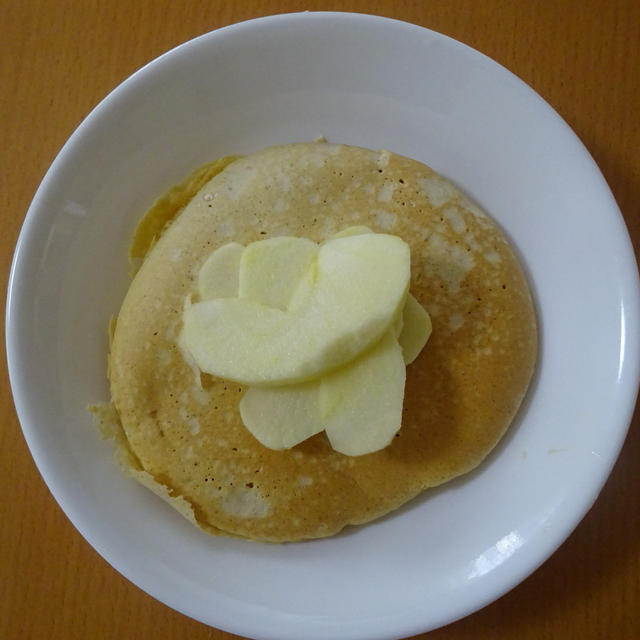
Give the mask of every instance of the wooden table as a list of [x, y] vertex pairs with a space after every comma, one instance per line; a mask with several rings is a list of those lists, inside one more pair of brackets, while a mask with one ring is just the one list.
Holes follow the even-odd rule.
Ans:
[[[489, 55], [529, 83], [567, 120], [595, 158], [620, 205], [637, 250], [640, 246], [640, 6], [639, 0], [477, 0], [298, 2], [293, 0], [232, 2], [183, 0], [2, 0], [0, 7], [0, 127], [0, 188], [0, 291], [5, 292], [13, 248], [29, 202], [58, 149], [96, 103], [137, 68], [185, 40], [230, 23], [272, 13], [319, 9], [375, 13], [417, 23], [454, 37]], [[226, 639], [235, 637], [184, 617], [156, 601], [122, 578], [81, 538], [49, 494], [30, 457], [14, 411], [3, 354], [0, 360], [0, 617], [1, 640], [65, 639]], [[625, 447], [598, 501], [562, 548], [526, 581], [498, 601], [470, 617], [421, 637], [431, 640], [488, 639], [630, 639], [640, 637], [640, 495], [638, 477], [640, 454], [640, 420], [637, 411]]]

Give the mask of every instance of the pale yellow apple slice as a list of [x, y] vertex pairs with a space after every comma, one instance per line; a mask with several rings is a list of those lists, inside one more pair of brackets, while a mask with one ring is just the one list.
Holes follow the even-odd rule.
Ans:
[[422, 350], [429, 338], [432, 330], [432, 325], [430, 317], [428, 313], [416, 299], [410, 294], [408, 294], [402, 315], [402, 329], [399, 335], [398, 340], [402, 348], [404, 360], [407, 365], [411, 363], [415, 360]]
[[240, 260], [239, 281], [239, 298], [246, 298], [265, 305], [283, 310], [287, 309], [288, 304], [301, 279], [318, 252], [318, 245], [310, 240], [303, 238], [281, 236], [251, 243], [245, 249]]
[[324, 429], [319, 407], [319, 380], [305, 383], [272, 388], [262, 388], [250, 387], [240, 401], [239, 407], [242, 420], [246, 427], [260, 443], [269, 448], [279, 450], [291, 448]]
[[248, 299], [220, 299], [195, 303], [184, 312], [184, 343], [203, 372], [253, 386], [277, 386], [307, 381], [341, 366], [378, 341], [390, 326], [405, 301], [409, 282], [409, 246], [398, 237], [384, 234], [367, 234], [336, 239], [323, 245], [318, 252], [316, 281], [307, 304], [295, 313], [270, 308]]
[[389, 445], [395, 434], [401, 428], [406, 370], [401, 348], [391, 330], [370, 351], [347, 366], [320, 380], [319, 402], [327, 435], [332, 446], [336, 451], [352, 456], [359, 456], [379, 450]]
[[207, 259], [199, 271], [197, 287], [201, 300], [220, 298], [237, 298], [239, 286], [239, 268], [241, 256], [244, 251], [244, 247], [237, 243], [233, 242], [224, 245], [214, 251]]
[[400, 347], [392, 332], [388, 332], [377, 345], [339, 370], [312, 382], [273, 388], [249, 388], [240, 402], [240, 415], [247, 429], [266, 447], [279, 450], [290, 448], [325, 429], [333, 448], [348, 455], [363, 455], [387, 446], [401, 425], [405, 375], [405, 368]]
[[[407, 365], [415, 360], [427, 342], [432, 330], [431, 319], [426, 311], [415, 298], [409, 292], [403, 312], [398, 315], [395, 325], [395, 334], [398, 339], [403, 350], [404, 361]], [[373, 233], [367, 226], [355, 225], [344, 229], [333, 235], [330, 239]]]
[[[301, 279], [289, 302], [287, 309], [291, 311], [298, 311], [306, 305], [313, 289], [317, 276], [317, 269], [315, 261], [311, 263]], [[338, 238], [373, 233], [370, 229], [364, 226], [352, 226], [346, 228], [330, 237], [325, 243]]]

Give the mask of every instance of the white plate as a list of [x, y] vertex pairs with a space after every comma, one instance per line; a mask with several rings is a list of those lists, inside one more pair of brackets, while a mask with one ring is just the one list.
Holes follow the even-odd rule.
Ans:
[[[639, 302], [637, 270], [625, 226], [607, 185], [584, 147], [557, 114], [527, 86], [488, 58], [453, 40], [407, 23], [354, 14], [308, 13], [265, 18], [228, 27], [193, 40], [154, 61], [118, 87], [89, 115], [60, 152], [34, 198], [18, 242], [10, 283], [7, 320], [8, 361], [17, 410], [30, 450], [49, 488], [77, 529], [115, 569], [154, 597], [200, 621], [245, 636], [278, 639], [375, 639], [405, 636], [435, 628], [484, 606], [524, 579], [567, 537], [597, 496], [619, 452], [634, 407], [639, 365]], [[417, 500], [389, 517], [327, 540], [276, 546], [212, 538], [193, 528], [157, 498], [121, 474], [111, 461], [111, 446], [97, 437], [85, 408], [88, 402], [109, 398], [105, 376], [106, 326], [127, 288], [126, 250], [136, 221], [157, 195], [201, 163], [226, 154], [249, 152], [271, 144], [313, 139], [321, 134], [332, 140], [390, 150], [424, 161], [454, 181], [498, 219], [522, 257], [536, 297], [542, 337], [537, 374], [524, 407], [505, 440], [479, 470]]]

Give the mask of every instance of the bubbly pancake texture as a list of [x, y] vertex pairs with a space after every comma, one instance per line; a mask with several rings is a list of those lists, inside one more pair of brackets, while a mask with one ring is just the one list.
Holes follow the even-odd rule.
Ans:
[[[534, 368], [537, 346], [535, 315], [527, 283], [514, 253], [496, 224], [450, 183], [422, 163], [388, 152], [320, 142], [278, 146], [235, 160], [203, 186], [153, 246], [132, 283], [119, 314], [111, 348], [110, 367], [112, 399], [136, 464], [172, 497], [192, 506], [195, 521], [206, 531], [275, 542], [333, 535], [347, 525], [363, 523], [390, 512], [426, 489], [476, 468], [504, 434], [522, 402]], [[334, 452], [323, 432], [286, 451], [273, 451], [262, 446], [241, 423], [238, 407], [244, 387], [196, 371], [178, 345], [185, 297], [196, 296], [197, 272], [214, 249], [232, 241], [243, 244], [280, 235], [300, 236], [319, 242], [353, 224], [402, 237], [411, 246], [411, 292], [430, 313], [433, 325], [432, 337], [416, 360], [408, 366], [402, 427], [388, 448], [355, 458]]]

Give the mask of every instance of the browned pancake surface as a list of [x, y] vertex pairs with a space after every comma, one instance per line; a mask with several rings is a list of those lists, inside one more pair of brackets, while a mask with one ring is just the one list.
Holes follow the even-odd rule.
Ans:
[[[204, 527], [254, 539], [276, 541], [331, 535], [349, 523], [362, 523], [389, 512], [422, 491], [476, 467], [506, 431], [523, 398], [534, 367], [536, 351], [535, 317], [527, 284], [514, 254], [496, 225], [448, 182], [420, 163], [391, 153], [324, 143], [308, 143], [269, 148], [236, 161], [205, 185], [152, 249], [133, 282], [119, 315], [111, 353], [112, 396], [131, 448], [148, 474], [193, 505], [196, 520]], [[434, 333], [418, 359], [408, 367], [403, 425], [390, 447], [369, 455], [351, 458], [333, 451], [322, 433], [288, 451], [272, 451], [262, 446], [244, 429], [237, 407], [244, 390], [240, 385], [202, 374], [202, 389], [177, 345], [185, 296], [192, 293], [199, 268], [214, 249], [232, 240], [243, 244], [278, 235], [304, 236], [318, 242], [351, 225], [366, 225], [375, 231], [396, 234], [409, 243], [412, 254], [411, 292], [431, 313]]]

